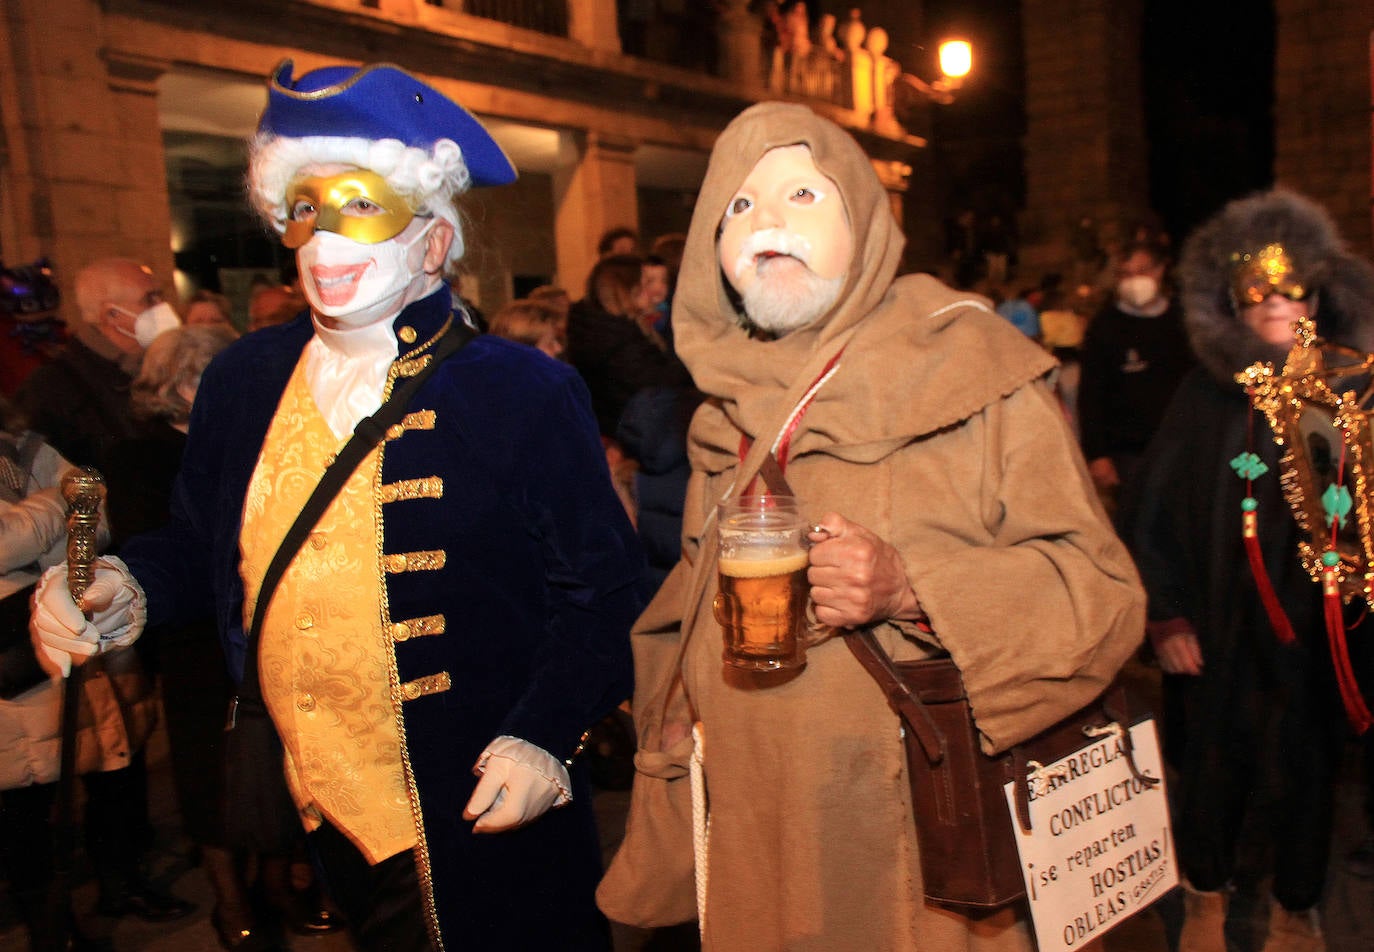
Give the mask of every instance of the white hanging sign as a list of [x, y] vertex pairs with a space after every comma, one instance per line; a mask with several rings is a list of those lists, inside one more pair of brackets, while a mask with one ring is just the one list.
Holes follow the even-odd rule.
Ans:
[[1130, 729], [1134, 761], [1141, 775], [1159, 779], [1152, 785], [1132, 775], [1123, 732], [1113, 724], [1072, 755], [1052, 764], [1033, 765], [1029, 778], [1031, 833], [1024, 832], [1018, 822], [1012, 782], [1005, 785], [1039, 951], [1046, 952], [1077, 949], [1100, 937], [1177, 885], [1178, 878], [1159, 743], [1154, 720], [1145, 720]]

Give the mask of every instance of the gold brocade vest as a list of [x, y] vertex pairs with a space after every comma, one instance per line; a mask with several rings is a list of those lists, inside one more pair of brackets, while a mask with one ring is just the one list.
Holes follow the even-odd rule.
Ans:
[[[415, 846], [418, 839], [402, 762], [397, 702], [392, 693], [392, 643], [382, 632], [380, 544], [376, 490], [380, 451], [374, 448], [334, 499], [286, 571], [268, 607], [260, 636], [259, 670], [263, 697], [284, 744], [286, 778], [307, 829], [318, 827], [321, 815], [346, 834], [372, 864]], [[249, 486], [240, 539], [245, 628], [250, 622], [264, 573], [279, 544], [342, 442], [331, 433], [310, 392], [302, 362], [298, 362], [270, 427]]]

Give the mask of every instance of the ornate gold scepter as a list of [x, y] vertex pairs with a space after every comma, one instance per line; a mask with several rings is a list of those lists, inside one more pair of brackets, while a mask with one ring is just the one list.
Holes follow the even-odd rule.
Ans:
[[[84, 666], [73, 664], [65, 681], [61, 725], [60, 771], [57, 795], [57, 812], [54, 832], [53, 881], [49, 896], [49, 919], [55, 936], [65, 943], [69, 927], [70, 890], [75, 838], [74, 810], [80, 702]], [[67, 505], [67, 557], [69, 594], [78, 605], [94, 578], [100, 508], [106, 493], [103, 476], [91, 466], [68, 472], [61, 482], [61, 490]]]

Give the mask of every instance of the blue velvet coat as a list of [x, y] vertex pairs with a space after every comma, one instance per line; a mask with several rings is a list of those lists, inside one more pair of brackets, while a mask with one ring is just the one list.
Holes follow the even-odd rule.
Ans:
[[[393, 428], [382, 450], [381, 483], [442, 476], [442, 498], [380, 502], [384, 554], [444, 550], [443, 568], [384, 575], [384, 623], [444, 615], [444, 634], [393, 641], [400, 682], [448, 671], [452, 689], [403, 702], [404, 738], [412, 772], [412, 804], [422, 812], [435, 909], [449, 948], [606, 948], [609, 939], [592, 897], [601, 864], [586, 772], [577, 760], [571, 770], [574, 802], [516, 831], [474, 836], [460, 814], [476, 782], [471, 767], [488, 742], [502, 733], [526, 739], [562, 759], [572, 757], [583, 732], [630, 693], [632, 672], [627, 632], [641, 605], [635, 593], [643, 562], [631, 527], [612, 489], [585, 389], [574, 371], [529, 347], [481, 336], [440, 366], [413, 399], [408, 412], [433, 411], [434, 427]], [[281, 394], [313, 330], [307, 315], [291, 323], [252, 334], [225, 351], [207, 369], [197, 396], [169, 527], [131, 540], [122, 553], [148, 595], [149, 625], [193, 618], [212, 598], [230, 667], [241, 678], [245, 643], [238, 541], [246, 489]], [[450, 315], [445, 290], [409, 306], [392, 324], [415, 329], [417, 346], [431, 339]]]

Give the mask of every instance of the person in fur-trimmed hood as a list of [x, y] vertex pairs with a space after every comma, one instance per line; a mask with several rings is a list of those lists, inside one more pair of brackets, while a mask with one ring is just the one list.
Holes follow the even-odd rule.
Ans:
[[[1054, 361], [995, 314], [984, 299], [953, 291], [928, 276], [894, 278], [904, 240], [871, 163], [847, 133], [798, 104], [765, 103], [747, 109], [723, 132], [714, 149], [691, 226], [672, 319], [679, 352], [707, 398], [689, 429], [691, 476], [684, 516], [683, 557], [636, 626], [636, 717], [641, 746], [626, 839], [597, 895], [611, 918], [648, 926], [692, 919], [700, 896], [704, 949], [888, 950], [1030, 949], [1031, 940], [1019, 905], [973, 920], [925, 902], [899, 719], [839, 636], [811, 648], [802, 672], [754, 674], [722, 666], [722, 632], [712, 613], [717, 558], [711, 534], [715, 504], [743, 491], [772, 447], [784, 462], [787, 481], [826, 533], [813, 533], [809, 577], [816, 619], [843, 632], [868, 627], [898, 660], [949, 652], [962, 669], [985, 749], [996, 752], [1031, 736], [1081, 706], [1106, 685], [1143, 635], [1142, 594], [1130, 559], [1104, 519], [1071, 434], [1044, 379]], [[680, 825], [696, 721], [710, 831], [694, 870], [690, 823]]]
[[[1201, 365], [1182, 381], [1144, 463], [1139, 496], [1124, 519], [1150, 599], [1148, 634], [1166, 676], [1166, 753], [1179, 769], [1177, 838], [1181, 870], [1187, 876], [1182, 950], [1223, 950], [1228, 891], [1247, 800], [1258, 782], [1276, 780], [1281, 784], [1273, 835], [1274, 876], [1268, 949], [1324, 949], [1316, 908], [1323, 891], [1331, 833], [1333, 776], [1343, 734], [1342, 716], [1324, 631], [1319, 587], [1310, 580], [1298, 558], [1296, 525], [1281, 494], [1277, 449], [1264, 420], [1233, 376], [1258, 360], [1281, 366], [1296, 337], [1296, 321], [1311, 316], [1321, 337], [1364, 351], [1374, 350], [1374, 269], [1346, 250], [1329, 216], [1311, 200], [1277, 189], [1231, 202], [1186, 241], [1179, 267], [1188, 337]], [[1246, 451], [1256, 453], [1269, 468], [1248, 490], [1256, 501], [1263, 558], [1272, 586], [1297, 635], [1296, 644], [1281, 644], [1269, 622], [1244, 551], [1240, 513], [1247, 486], [1230, 462]]]

